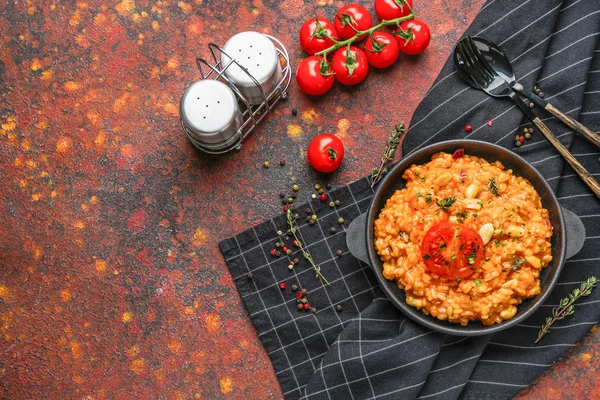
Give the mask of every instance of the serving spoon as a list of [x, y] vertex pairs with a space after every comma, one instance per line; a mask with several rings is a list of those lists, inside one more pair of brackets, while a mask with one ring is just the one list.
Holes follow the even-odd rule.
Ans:
[[490, 69], [505, 80], [512, 89], [526, 97], [556, 117], [572, 129], [582, 135], [597, 146], [600, 147], [600, 136], [573, 118], [562, 112], [556, 107], [530, 91], [526, 89], [516, 80], [516, 76], [511, 63], [507, 55], [494, 43], [482, 38], [476, 37], [471, 37], [470, 45], [475, 46], [476, 55], [481, 56], [482, 62], [485, 67]]
[[539, 130], [550, 143], [555, 148], [598, 198], [600, 198], [600, 185], [583, 166], [555, 136], [547, 126], [532, 111], [528, 106], [512, 89], [503, 77], [485, 67], [476, 54], [475, 49], [470, 37], [467, 37], [460, 40], [455, 47], [453, 58], [459, 71], [459, 75], [464, 79], [472, 86], [485, 92], [492, 97], [510, 97], [526, 116]]

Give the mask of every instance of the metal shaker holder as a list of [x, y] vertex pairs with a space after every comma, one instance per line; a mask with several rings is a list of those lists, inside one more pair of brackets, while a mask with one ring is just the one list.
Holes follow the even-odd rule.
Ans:
[[[214, 43], [208, 45], [214, 63], [212, 63], [202, 58], [197, 58], [196, 63], [203, 80], [211, 79], [223, 82], [232, 90], [239, 103], [243, 121], [241, 125], [231, 137], [215, 146], [211, 144], [201, 142], [194, 137], [194, 133], [187, 127], [182, 116], [181, 121], [183, 129], [191, 143], [200, 150], [209, 154], [223, 154], [234, 150], [240, 150], [244, 140], [272, 110], [274, 106], [279, 100], [287, 98], [287, 92], [292, 76], [288, 52], [281, 42], [272, 36], [262, 34], [274, 43], [281, 67], [281, 77], [270, 92], [266, 92], [263, 86], [250, 72], [222, 48]], [[262, 102], [253, 105], [238, 88], [227, 76], [226, 71], [234, 65], [243, 70], [259, 90]], [[222, 58], [230, 60], [223, 65]]]

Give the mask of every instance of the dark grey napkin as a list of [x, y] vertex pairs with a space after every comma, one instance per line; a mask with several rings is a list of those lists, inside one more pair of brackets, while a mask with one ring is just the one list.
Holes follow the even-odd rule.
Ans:
[[[534, 346], [539, 328], [555, 305], [589, 276], [600, 274], [600, 203], [541, 135], [537, 133], [517, 151], [538, 169], [555, 190], [561, 203], [581, 217], [588, 233], [582, 251], [567, 262], [556, 287], [546, 303], [527, 322], [492, 336], [469, 338], [450, 337], [426, 329], [408, 319], [383, 297], [368, 267], [348, 254], [343, 231], [330, 234], [329, 229], [342, 216], [346, 226], [368, 206], [372, 193], [366, 178], [331, 192], [330, 199], [341, 201], [341, 206], [332, 209], [317, 199], [308, 204], [319, 217], [315, 225], [300, 224], [300, 235], [315, 260], [327, 274], [332, 286], [322, 286], [305, 260], [289, 272], [287, 257], [273, 258], [269, 253], [274, 246], [276, 230], [287, 230], [283, 214], [219, 244], [252, 320], [269, 355], [286, 398], [335, 399], [453, 399], [457, 398], [490, 399], [511, 398], [534, 380], [580, 340], [600, 318], [600, 290], [579, 301], [574, 315], [557, 323], [550, 334]], [[600, 2], [594, 0], [489, 0], [466, 33], [484, 37], [500, 44], [513, 61], [519, 80], [528, 87], [538, 84], [548, 100], [595, 131], [600, 130]], [[428, 144], [448, 139], [471, 138], [513, 147], [514, 136], [529, 125], [512, 103], [491, 98], [466, 86], [455, 73], [452, 63], [448, 61], [431, 89], [416, 111], [403, 146], [403, 153], [407, 154]], [[600, 177], [599, 150], [553, 118], [536, 109], [557, 136], [595, 177]], [[319, 308], [315, 314], [297, 310], [296, 299], [289, 289], [292, 284], [308, 288], [308, 301]], [[465, 124], [473, 125], [472, 133], [464, 132]], [[284, 281], [288, 288], [281, 291], [278, 285]], [[343, 312], [335, 311], [336, 304], [342, 304]], [[296, 251], [290, 259], [301, 256]]]

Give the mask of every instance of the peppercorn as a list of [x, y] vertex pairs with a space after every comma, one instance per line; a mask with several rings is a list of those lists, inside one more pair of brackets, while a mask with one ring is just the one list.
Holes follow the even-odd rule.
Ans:
[[529, 103], [529, 108], [533, 108], [534, 107], [534, 103], [532, 102]]
[[298, 303], [297, 305], [297, 309], [300, 310], [302, 310], [304, 308], [303, 305], [304, 304]]
[[306, 208], [305, 210], [306, 214], [311, 214], [312, 212], [311, 208]]
[[251, 280], [253, 279], [253, 275], [250, 271], [247, 275], [247, 279]]
[[529, 133], [534, 133], [534, 128], [529, 128]]
[[520, 135], [519, 140], [522, 144], [523, 143], [525, 139], [523, 138], [525, 137], [521, 136]]
[[286, 233], [285, 240], [289, 240], [289, 235], [292, 233], [289, 231]]
[[520, 136], [519, 135], [515, 135], [515, 136], [514, 140], [517, 141], [519, 141]]
[[528, 128], [523, 128], [522, 132], [523, 130], [523, 133], [527, 133], [528, 132]]
[[269, 168], [270, 166], [270, 162], [266, 161], [263, 163], [263, 167], [265, 168]]
[[343, 251], [340, 249], [339, 248], [336, 252], [337, 257], [338, 256], [342, 256], [343, 255]]
[[286, 199], [282, 199], [282, 204], [285, 205], [287, 204], [287, 200]]
[[338, 220], [338, 222], [339, 224], [343, 224], [345, 222], [344, 218], [340, 217]]
[[311, 220], [310, 217], [311, 216], [307, 216], [305, 219], [305, 220], [307, 223]]
[[301, 301], [301, 303], [306, 304], [308, 303], [308, 300], [306, 298], [302, 298]]
[[534, 85], [533, 89], [534, 93], [535, 91], [536, 93], [540, 91], [540, 89], [535, 85]]
[[293, 193], [289, 196], [293, 199], [296, 199], [297, 198], [297, 194], [295, 193]]
[[289, 264], [288, 267], [289, 270], [293, 270], [294, 266], [293, 264]]
[[315, 184], [314, 188], [316, 189], [314, 190], [318, 190], [322, 188], [321, 187], [319, 184]]
[[289, 204], [293, 203], [294, 199], [291, 197], [288, 198], [288, 203], [291, 203]]
[[288, 248], [285, 246], [283, 246], [282, 250], [283, 252], [287, 252]]
[[281, 192], [280, 192], [279, 196], [282, 198], [284, 198], [285, 197], [285, 193]]
[[297, 109], [293, 108], [295, 109], [292, 109], [291, 113], [293, 116], [297, 116], [298, 113]]
[[292, 250], [290, 249], [289, 248], [286, 252], [287, 255], [291, 255], [292, 254]]
[[467, 132], [471, 132], [472, 130], [472, 126], [468, 124], [465, 127], [465, 131]]
[[293, 246], [294, 245], [298, 247], [300, 246], [300, 242], [298, 240], [294, 240], [293, 242]]
[[310, 219], [308, 223], [310, 224], [308, 225], [314, 225], [315, 221], [311, 219]]
[[317, 198], [316, 194], [312, 194], [311, 197], [312, 199], [316, 199]]
[[299, 190], [299, 186], [296, 184], [292, 186], [293, 191], [296, 192]]
[[341, 201], [340, 200], [336, 200], [335, 203], [336, 206], [340, 206], [341, 205]]
[[312, 220], [317, 220], [317, 218], [316, 214], [313, 214], [311, 217]]
[[282, 159], [279, 161], [280, 166], [285, 166], [286, 162], [286, 160]]
[[331, 207], [331, 208], [335, 207], [335, 205], [334, 201], [330, 201], [329, 203], [329, 207]]
[[327, 200], [327, 196], [324, 194], [323, 193], [320, 197], [320, 199], [323, 203], [324, 202]]
[[341, 304], [338, 304], [336, 307], [337, 311], [342, 311], [343, 307]]
[[531, 139], [531, 135], [530, 133], [526, 133], [524, 136], [525, 139], [527, 140]]
[[519, 147], [523, 144], [519, 141], [516, 141], [515, 144], [516, 147]]
[[492, 126], [493, 121], [491, 119], [487, 121], [487, 125], [490, 126]]
[[294, 216], [295, 219], [298, 219], [299, 218], [299, 214], [295, 213]]
[[305, 303], [304, 305], [304, 309], [307, 310], [309, 310], [310, 306], [310, 305], [309, 303]]
[[276, 251], [277, 251], [276, 249], [272, 249], [270, 253], [272, 256], [276, 256]]
[[319, 194], [323, 194], [325, 192], [323, 188], [320, 188], [318, 191]]
[[300, 260], [298, 258], [294, 258], [293, 262], [295, 263], [293, 264], [298, 264]]
[[281, 247], [281, 243], [280, 242], [276, 242], [275, 245], [275, 247], [280, 248]]
[[316, 311], [316, 308], [312, 307], [309, 308], [310, 312], [315, 313], [316, 313], [317, 309]]
[[278, 236], [280, 236], [284, 233], [280, 230], [279, 230], [276, 232]]
[[276, 251], [276, 255], [278, 258], [281, 254], [280, 251]]
[[294, 293], [298, 288], [296, 284], [295, 284], [294, 283], [291, 287], [291, 289]]
[[279, 285], [280, 289], [282, 290], [286, 288], [286, 284], [283, 282], [282, 281]]
[[335, 227], [331, 227], [330, 229], [330, 233], [332, 233], [332, 234], [337, 232], [337, 229]]
[[538, 91], [538, 96], [542, 98], [544, 97], [544, 93], [540, 91], [539, 93]]
[[327, 183], [326, 185], [326, 189], [329, 190], [330, 190], [332, 186], [331, 183]]
[[308, 291], [306, 290], [308, 289], [302, 289], [302, 294], [305, 295], [306, 295]]
[[298, 292], [296, 293], [296, 297], [299, 299], [303, 298], [303, 294], [301, 290], [300, 292]]

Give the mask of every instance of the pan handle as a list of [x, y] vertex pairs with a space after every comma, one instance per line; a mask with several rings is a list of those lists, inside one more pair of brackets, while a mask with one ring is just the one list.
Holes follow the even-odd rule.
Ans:
[[[347, 246], [352, 255], [358, 259], [368, 264], [370, 263], [368, 253], [366, 237], [366, 219], [367, 215], [365, 212], [353, 220], [348, 228], [346, 239]], [[566, 259], [570, 258], [577, 254], [582, 249], [586, 234], [585, 228], [580, 218], [573, 212], [561, 206], [565, 223], [566, 237]]]
[[566, 260], [577, 254], [583, 247], [586, 234], [585, 226], [583, 224], [580, 218], [573, 212], [561, 206], [563, 217], [565, 223], [566, 239]]
[[348, 228], [346, 239], [347, 246], [352, 255], [358, 259], [370, 265], [367, 247], [366, 234], [366, 220], [367, 214], [364, 213], [354, 219]]

